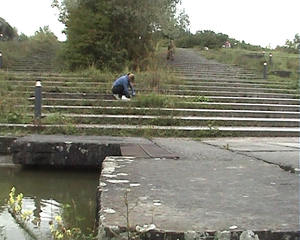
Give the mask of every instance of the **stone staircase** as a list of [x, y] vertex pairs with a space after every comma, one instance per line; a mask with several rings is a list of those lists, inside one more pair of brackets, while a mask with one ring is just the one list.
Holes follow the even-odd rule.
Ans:
[[17, 61], [12, 63], [12, 65], [7, 69], [6, 70], [14, 72], [40, 73], [46, 73], [55, 71], [55, 66], [54, 61], [56, 53], [58, 50], [58, 45], [56, 44], [51, 44], [46, 48], [42, 49], [36, 49], [32, 51], [29, 55], [25, 55]]
[[[86, 77], [51, 73], [52, 74], [37, 75], [33, 73], [10, 74], [11, 91], [19, 91], [22, 96], [26, 96], [30, 101], [28, 107], [28, 114], [32, 116], [34, 107], [34, 81], [37, 76], [42, 78], [43, 99], [42, 122], [37, 124], [32, 121], [17, 123], [0, 123], [0, 129], [6, 129], [10, 128], [14, 131], [21, 129], [35, 133], [64, 133], [69, 134], [73, 132], [90, 135], [135, 136], [209, 137], [228, 136], [299, 136], [299, 100], [297, 90], [293, 89], [291, 80], [285, 79], [278, 82], [266, 80], [251, 71], [235, 66], [223, 64], [206, 59], [196, 52], [189, 49], [177, 49], [175, 59], [167, 63], [168, 70], [178, 76], [182, 80], [180, 85], [171, 85], [162, 93], [170, 99], [176, 100], [176, 106], [151, 107], [138, 105], [138, 98], [131, 101], [118, 101], [114, 100], [106, 83], [101, 83]], [[137, 93], [146, 92], [137, 86]]]

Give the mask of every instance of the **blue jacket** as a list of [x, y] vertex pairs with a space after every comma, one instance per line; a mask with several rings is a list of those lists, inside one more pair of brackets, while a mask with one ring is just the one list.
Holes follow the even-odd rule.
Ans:
[[113, 83], [113, 87], [118, 86], [123, 86], [124, 88], [124, 90], [126, 97], [130, 96], [128, 89], [130, 86], [132, 93], [132, 95], [135, 95], [135, 91], [132, 85], [130, 84], [129, 77], [128, 75], [124, 75], [120, 77]]

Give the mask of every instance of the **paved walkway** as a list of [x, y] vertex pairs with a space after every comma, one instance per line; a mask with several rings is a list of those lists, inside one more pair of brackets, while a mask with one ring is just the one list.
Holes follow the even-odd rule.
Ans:
[[[189, 139], [166, 138], [156, 138], [152, 141], [180, 158], [178, 159], [161, 159], [114, 157], [106, 158], [100, 181], [102, 190], [101, 202], [102, 206], [101, 214], [104, 227], [116, 226], [137, 225], [141, 226], [153, 223], [157, 229], [182, 233], [189, 231], [205, 231], [228, 230], [232, 228], [236, 230], [271, 231], [286, 232], [299, 230], [299, 180], [298, 176], [299, 160], [299, 145], [298, 138], [239, 138], [205, 139], [197, 141]], [[128, 221], [126, 219], [126, 202], [130, 211]], [[123, 200], [126, 193], [128, 200]]]
[[[299, 229], [299, 138], [225, 138], [196, 140], [175, 138], [155, 138], [151, 140], [140, 138], [123, 138], [122, 150], [123, 156], [106, 157], [100, 179], [101, 197], [100, 201], [102, 208], [100, 212], [102, 226], [107, 229], [113, 226], [141, 226], [154, 224], [156, 230], [182, 234], [191, 231], [202, 232], [206, 231], [210, 232], [234, 229], [238, 231], [251, 230], [258, 232], [274, 231], [282, 234], [291, 232], [296, 233]], [[9, 156], [0, 156], [0, 164], [10, 164], [11, 160]], [[126, 216], [129, 209], [128, 221]], [[126, 194], [127, 200], [123, 199]]]

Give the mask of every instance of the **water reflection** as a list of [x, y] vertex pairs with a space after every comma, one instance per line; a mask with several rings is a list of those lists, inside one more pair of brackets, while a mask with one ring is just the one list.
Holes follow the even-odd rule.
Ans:
[[[35, 218], [30, 224], [34, 231], [39, 231], [43, 235], [49, 232], [49, 221], [52, 220], [56, 213], [61, 211], [63, 205], [68, 204], [72, 206], [72, 210], [69, 217], [69, 221], [73, 221], [79, 227], [87, 233], [94, 225], [96, 210], [96, 191], [100, 174], [100, 170], [74, 170], [30, 168], [8, 167], [0, 167], [0, 226], [4, 226], [4, 219], [8, 217], [4, 207], [10, 191], [12, 187], [16, 187], [16, 194], [22, 192], [24, 196], [23, 204], [23, 208], [27, 210], [32, 210]], [[76, 217], [84, 218], [84, 221], [76, 222]], [[6, 231], [11, 231], [9, 226]], [[73, 206], [76, 206], [74, 211]]]

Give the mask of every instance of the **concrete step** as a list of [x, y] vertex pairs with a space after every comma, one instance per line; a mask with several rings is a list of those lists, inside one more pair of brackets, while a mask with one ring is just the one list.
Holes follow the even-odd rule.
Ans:
[[277, 93], [292, 94], [296, 95], [298, 92], [297, 90], [291, 89], [270, 88], [266, 88], [259, 86], [252, 86], [248, 87], [242, 86], [217, 86], [211, 87], [213, 86], [183, 86], [184, 89], [193, 90], [206, 91], [210, 91], [213, 87], [214, 91], [218, 91], [237, 92], [252, 92], [271, 93]]
[[198, 75], [209, 74], [218, 75], [223, 76], [221, 75], [234, 76], [240, 76], [244, 78], [246, 77], [251, 78], [255, 77], [256, 75], [252, 73], [245, 72], [239, 71], [233, 68], [232, 69], [228, 68], [217, 67], [219, 66], [217, 65], [212, 65], [212, 67], [210, 68], [203, 68], [203, 66], [202, 65], [198, 65], [200, 66], [194, 68], [190, 68], [185, 66], [179, 67], [181, 66], [174, 66], [173, 71], [174, 73], [186, 75]]
[[[211, 78], [210, 80], [202, 79], [198, 77], [188, 78], [185, 75], [184, 80], [185, 85], [177, 85], [176, 87], [177, 89], [186, 88], [191, 88], [190, 84], [196, 88], [200, 88], [204, 86], [207, 88], [210, 86], [216, 88], [221, 86], [225, 89], [231, 90], [231, 88], [238, 89], [253, 89], [256, 91], [261, 91], [257, 88], [262, 88], [261, 92], [262, 91], [271, 92], [285, 92], [296, 93], [298, 89], [293, 89], [295, 83], [289, 80], [286, 80], [284, 85], [283, 82], [272, 82], [264, 80], [249, 80], [237, 79], [227, 78], [229, 79]], [[81, 78], [81, 77], [72, 79], [70, 76], [66, 78], [54, 76], [43, 80], [43, 87], [45, 91], [48, 91], [48, 86], [50, 89], [49, 91], [66, 91], [70, 88], [72, 89], [71, 92], [78, 90], [79, 91], [85, 84], [87, 93], [96, 87], [98, 89], [108, 89], [107, 83], [96, 82], [92, 82], [89, 78]], [[26, 81], [12, 80], [15, 84], [14, 83], [14, 88], [20, 85], [20, 91], [22, 86], [30, 91], [34, 85], [36, 80], [32, 78], [28, 79], [29, 74]], [[165, 88], [172, 88], [172, 86], [165, 85]], [[56, 81], [50, 80], [54, 78], [58, 79]], [[143, 90], [140, 88], [141, 92]]]
[[215, 87], [213, 86], [240, 87], [255, 87], [260, 88], [258, 87], [266, 88], [287, 89], [292, 89], [297, 90], [293, 87], [294, 81], [290, 81], [290, 80], [282, 82], [278, 82], [274, 81], [269, 82], [264, 80], [259, 79], [255, 81], [251, 80], [239, 79], [232, 80], [234, 79], [218, 79], [218, 78], [210, 80], [203, 79], [197, 78], [191, 78], [185, 77], [187, 78], [181, 78], [184, 82], [184, 86], [188, 86], [192, 85], [197, 86], [210, 86]]
[[[192, 108], [215, 109], [234, 109], [239, 110], [274, 111], [283, 111], [298, 112], [300, 108], [300, 105], [298, 105], [293, 101], [289, 102], [285, 101], [281, 104], [275, 102], [267, 103], [255, 103], [256, 101], [251, 102], [247, 103], [242, 101], [241, 103], [237, 100], [233, 99], [234, 102], [230, 102], [223, 98], [223, 101], [216, 101], [212, 102], [211, 100], [206, 102], [202, 101], [192, 102], [187, 100], [178, 104], [183, 107], [187, 107], [195, 106]], [[43, 101], [44, 106], [55, 104], [57, 105], [53, 105], [59, 107], [59, 105], [67, 104], [70, 108], [78, 106], [78, 107], [85, 106], [89, 107], [92, 106], [102, 108], [107, 108], [106, 106], [107, 104], [117, 106], [121, 106], [122, 110], [125, 107], [123, 103], [120, 105], [116, 103], [113, 99], [108, 100], [88, 99], [83, 102], [82, 99], [50, 99], [44, 98]]]
[[[168, 90], [162, 90], [158, 92], [160, 93], [169, 96], [183, 98], [201, 97], [206, 98], [212, 99], [226, 97], [230, 98], [247, 99], [245, 98], [252, 99], [271, 99], [276, 100], [287, 99], [287, 101], [291, 99], [297, 100], [297, 94], [273, 93], [248, 92], [239, 92], [217, 91], [205, 91], [189, 90], [191, 91], [185, 90], [174, 90], [170, 89]], [[68, 92], [64, 93], [58, 92], [43, 92], [42, 94], [43, 98], [58, 98], [73, 99], [77, 98], [86, 99], [112, 99], [112, 94], [110, 94], [110, 90], [107, 90], [107, 93], [97, 93], [97, 91], [89, 93], [90, 92], [73, 92], [75, 93]], [[33, 90], [28, 92], [21, 93], [27, 95], [34, 96]]]
[[246, 110], [267, 111], [282, 111], [295, 112], [299, 112], [300, 106], [300, 105], [295, 105], [289, 104], [291, 105], [285, 104], [266, 104], [260, 103], [254, 104], [256, 103], [250, 103], [220, 102], [204, 102], [200, 103], [191, 102], [186, 104], [193, 104], [198, 105], [198, 106], [203, 108], [220, 109], [234, 109], [236, 110], [241, 109]]
[[[158, 89], [157, 92], [165, 95], [169, 95], [180, 98], [183, 96], [188, 98], [193, 97], [205, 97], [209, 98], [220, 97], [242, 98], [271, 99], [298, 99], [298, 95], [296, 91], [287, 89], [280, 89], [250, 88], [241, 88], [213, 87], [215, 88], [194, 86], [192, 87], [186, 86], [183, 88], [175, 89], [179, 86], [175, 86], [175, 88], [168, 88]], [[48, 87], [42, 87], [42, 94], [43, 98], [64, 98], [68, 99], [81, 98], [87, 99], [89, 98], [93, 99], [97, 97], [107, 99], [111, 93], [110, 89], [98, 87], [93, 87]], [[26, 91], [19, 89], [15, 87], [11, 87], [11, 91], [18, 91], [23, 94], [33, 96], [34, 94], [34, 87], [29, 86]], [[152, 93], [148, 89], [136, 89], [136, 94], [145, 94]]]
[[[271, 96], [269, 97], [258, 97], [250, 96], [252, 97], [246, 96], [215, 96], [204, 95], [204, 96], [199, 98], [198, 102], [206, 102], [204, 101], [211, 102], [215, 102], [220, 103], [218, 102], [243, 103], [251, 103], [255, 104], [259, 103], [263, 104], [267, 104], [294, 105], [299, 105], [300, 103], [300, 99], [294, 98], [295, 99], [287, 98], [276, 98]], [[175, 98], [179, 97], [187, 99], [192, 99], [196, 101], [195, 96], [188, 96], [168, 95], [171, 97], [175, 97]]]
[[[160, 117], [163, 116], [208, 116], [216, 117], [214, 116], [223, 117], [241, 117], [245, 118], [249, 117], [270, 118], [299, 118], [299, 110], [294, 112], [284, 111], [275, 111], [267, 110], [269, 111], [256, 110], [234, 109], [207, 109], [175, 108], [155, 108], [135, 107], [135, 114], [140, 115], [146, 113], [149, 115]], [[131, 106], [114, 107], [106, 106], [65, 106], [43, 105], [43, 112], [47, 113], [51, 112], [62, 113], [66, 111], [69, 113], [76, 113], [80, 112], [82, 114], [113, 114], [111, 113], [117, 114], [117, 110], [121, 110], [118, 112], [123, 112], [131, 109]], [[28, 106], [29, 108], [34, 109], [34, 106]]]
[[[220, 136], [220, 134], [224, 134], [222, 136], [241, 136], [272, 137], [300, 137], [300, 127], [288, 127], [284, 128], [272, 127], [236, 127], [232, 126], [226, 127], [220, 127], [216, 128], [199, 126], [159, 126], [149, 125], [145, 126], [141, 125], [113, 124], [82, 124], [62, 125], [64, 124], [46, 125], [46, 124], [41, 126], [34, 124], [10, 124], [0, 123], [0, 128], [11, 129], [24, 129], [36, 131], [38, 129], [55, 129], [59, 133], [64, 132], [64, 128], [73, 128], [82, 129], [85, 133], [89, 133], [88, 129], [92, 131], [93, 135], [98, 134], [103, 134], [104, 130], [111, 129], [109, 130], [118, 131], [132, 130], [139, 131], [139, 130], [146, 131], [148, 129], [162, 131], [171, 131], [172, 135], [175, 131], [186, 132], [187, 134], [191, 132], [198, 132], [201, 137], [201, 131], [205, 132], [206, 136]], [[176, 136], [180, 136], [180, 133], [176, 132]]]
[[[274, 118], [252, 117], [231, 117], [211, 116], [207, 117], [197, 116], [164, 116], [142, 115], [132, 115], [128, 114], [124, 115], [120, 114], [74, 114], [64, 113], [59, 115], [63, 119], [69, 120], [69, 122], [76, 123], [81, 123], [104, 124], [108, 122], [121, 123], [131, 125], [151, 125], [184, 126], [229, 126], [249, 126], [256, 127], [254, 126], [267, 127], [299, 127], [300, 121], [298, 118]], [[58, 116], [55, 114], [48, 114], [46, 113], [41, 115], [45, 117]]]
[[[114, 99], [112, 94], [110, 93], [83, 93], [85, 92], [74, 93], [66, 92], [68, 93], [50, 92], [43, 92], [42, 95], [43, 99], [52, 99], [56, 98], [63, 99], [99, 99], [97, 100], [104, 99]], [[34, 94], [29, 92], [29, 94], [27, 91], [27, 94], [31, 95], [33, 98], [34, 100]]]
[[[293, 89], [293, 82], [289, 80], [282, 82], [258, 79], [254, 73], [236, 66], [223, 64], [203, 58], [191, 50], [179, 50], [175, 61], [168, 64], [169, 69], [174, 72], [180, 73], [182, 83], [175, 85], [165, 85], [156, 92], [169, 98], [170, 102], [174, 101], [174, 107], [163, 107], [151, 108], [139, 107], [139, 99], [128, 102], [114, 100], [107, 83], [97, 82], [88, 77], [58, 74], [41, 74], [42, 84], [43, 84], [42, 101], [43, 126], [52, 115], [60, 118], [60, 123], [65, 120], [66, 124], [58, 125], [45, 125], [49, 128], [65, 128], [71, 124], [77, 128], [92, 129], [85, 126], [90, 125], [101, 131], [101, 129], [112, 132], [115, 126], [117, 132], [121, 127], [126, 126], [124, 131], [143, 131], [150, 128], [159, 134], [159, 131], [169, 131], [171, 135], [175, 131], [209, 131], [227, 127], [226, 134], [237, 134], [236, 130], [228, 130], [228, 127], [250, 128], [261, 128], [263, 132], [265, 128], [276, 129], [276, 134], [269, 133], [275, 135], [284, 132], [293, 132], [295, 128], [299, 127], [299, 109], [300, 103], [297, 89]], [[35, 81], [39, 74], [35, 73], [25, 73], [21, 76], [12, 74], [11, 78], [12, 89], [17, 89], [21, 95], [28, 97], [32, 104], [34, 100], [34, 87]], [[137, 85], [137, 94], [148, 94], [149, 90]], [[32, 116], [33, 105], [28, 105], [28, 114]], [[258, 134], [257, 131], [251, 131], [251, 134]], [[290, 131], [286, 129], [294, 129]]]
[[[293, 83], [289, 81], [277, 83], [278, 82], [254, 81], [243, 81], [241, 80], [235, 81], [231, 79], [225, 80], [216, 79], [208, 81], [208, 80], [181, 78], [184, 80], [184, 84], [176, 85], [176, 89], [191, 88], [196, 88], [198, 89], [202, 87], [211, 88], [219, 87], [230, 88], [239, 88], [250, 89], [252, 88], [257, 90], [262, 89], [273, 91], [275, 90], [279, 92], [282, 91], [286, 91], [297, 92], [298, 90], [293, 88]], [[100, 82], [96, 82], [89, 79], [83, 79], [73, 80], [67, 79], [63, 80], [43, 80], [42, 85], [43, 89], [48, 88], [55, 87], [59, 89], [62, 88], [87, 88], [87, 89], [96, 87], [100, 89], [105, 88], [105, 89], [109, 88], [107, 83]], [[10, 82], [16, 89], [16, 87], [21, 90], [24, 89], [31, 90], [35, 85], [35, 80], [31, 79], [24, 80], [10, 80]], [[164, 84], [165, 87], [175, 88], [174, 85]], [[142, 90], [142, 87], [137, 84], [138, 88]]]
[[[85, 77], [71, 76], [52, 76], [52, 72], [48, 74], [53, 77], [46, 77], [42, 75], [44, 74], [38, 75], [31, 73], [27, 73], [19, 77], [11, 76], [9, 81], [16, 85], [20, 85], [23, 83], [30, 83], [34, 84], [37, 79], [41, 80], [43, 84], [50, 85], [58, 85], [62, 84], [68, 86], [72, 84], [80, 85], [91, 84], [98, 84], [103, 85], [108, 83], [100, 81], [96, 81], [90, 78]], [[244, 84], [248, 84], [271, 85], [275, 85], [285, 88], [285, 85], [282, 83], [293, 83], [296, 81], [289, 79], [277, 80], [257, 79], [253, 79], [223, 78], [215, 78], [208, 80], [203, 79], [191, 74], [187, 74], [182, 76], [176, 76], [184, 81], [184, 85], [191, 85], [199, 83], [200, 85], [204, 82], [207, 83], [224, 84], [228, 83], [240, 84], [240, 85]], [[135, 83], [139, 85], [139, 82]]]
[[201, 91], [193, 90], [187, 91], [189, 90], [175, 90], [169, 89], [171, 90], [166, 90], [166, 93], [169, 94], [180, 96], [195, 96], [202, 97], [200, 96], [211, 97], [217, 96], [220, 97], [227, 97], [246, 98], [244, 97], [253, 98], [278, 98], [297, 99], [299, 95], [287, 93], [271, 93], [267, 92], [247, 91], [236, 91], [238, 92], [230, 91], [221, 91], [223, 90], [218, 91], [214, 90], [214, 89], [206, 91]]
[[[243, 104], [248, 105], [248, 108], [252, 105], [256, 106], [256, 108], [261, 105], [268, 108], [267, 104], [274, 108], [274, 107], [278, 106], [282, 111], [285, 106], [290, 106], [294, 109], [298, 107], [300, 103], [299, 99], [269, 98], [243, 97], [235, 97], [213, 96], [206, 96], [200, 97], [196, 96], [186, 96], [170, 95], [166, 95], [169, 97], [174, 99], [174, 101], [178, 101], [178, 97], [184, 99], [183, 104], [214, 104], [230, 105], [234, 106], [237, 104]], [[53, 104], [59, 105], [63, 105], [67, 103], [71, 105], [93, 105], [102, 104], [102, 101], [116, 102], [111, 94], [53, 94], [52, 96], [46, 97], [43, 94], [43, 103], [52, 105]], [[34, 100], [34, 95], [29, 99]]]
[[[293, 112], [299, 112], [300, 110], [300, 105], [296, 105], [266, 104], [245, 103], [225, 102], [184, 102], [180, 103], [181, 107], [185, 107], [188, 106], [190, 109], [192, 104], [193, 108], [199, 109], [203, 109], [232, 110], [242, 110], [263, 111], [272, 111]], [[121, 107], [124, 108], [124, 106]]]

